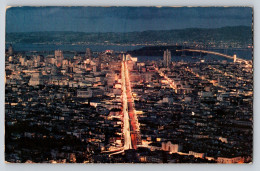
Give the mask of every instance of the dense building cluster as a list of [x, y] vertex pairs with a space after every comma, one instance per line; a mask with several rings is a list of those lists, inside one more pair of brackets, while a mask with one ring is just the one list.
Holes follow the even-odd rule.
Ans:
[[[92, 162], [97, 163], [138, 162], [151, 163], [243, 163], [252, 161], [252, 124], [253, 86], [252, 61], [220, 61], [170, 62], [173, 57], [169, 51], [165, 51], [164, 60], [139, 62], [137, 58], [110, 50], [94, 53], [88, 48], [84, 54], [67, 54], [60, 50], [56, 50], [51, 55], [37, 52], [21, 52], [15, 53], [11, 46], [6, 54], [5, 105], [5, 153], [7, 162], [32, 162], [65, 163], [69, 162], [88, 163]], [[137, 147], [125, 149], [125, 113], [129, 114], [131, 138], [133, 146], [133, 118], [130, 114], [131, 111], [136, 117], [135, 124], [138, 128], [138, 140]], [[124, 86], [131, 86], [125, 91], [131, 94], [126, 97], [128, 101], [124, 110]], [[125, 81], [125, 73], [129, 74], [129, 83]], [[124, 64], [126, 72], [121, 72]], [[129, 99], [133, 99], [130, 104]]]
[[173, 63], [170, 68], [156, 68], [156, 64], [151, 62], [144, 64], [131, 73], [139, 77], [133, 78], [133, 91], [136, 95], [135, 108], [140, 112], [139, 119], [141, 129], [143, 144], [151, 148], [162, 149], [175, 153], [185, 154], [192, 154], [197, 157], [204, 158], [218, 162], [231, 162], [232, 159], [236, 159], [236, 162], [247, 162], [251, 160], [252, 148], [252, 94], [252, 64], [246, 63], [236, 63], [224, 61], [225, 62], [198, 62], [194, 63], [178, 62]]

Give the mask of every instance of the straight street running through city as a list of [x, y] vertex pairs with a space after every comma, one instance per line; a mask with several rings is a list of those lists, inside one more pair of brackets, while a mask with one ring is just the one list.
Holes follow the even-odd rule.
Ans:
[[130, 79], [128, 65], [127, 66], [127, 61], [124, 60], [123, 62], [124, 64], [125, 82], [124, 82], [126, 90], [127, 102], [127, 112], [130, 120], [130, 124], [131, 140], [132, 147], [133, 149], [137, 149], [137, 145], [139, 145], [141, 144], [140, 139], [140, 131], [138, 119], [136, 115], [135, 109], [134, 106], [134, 100], [132, 94]]
[[122, 62], [121, 67], [121, 72], [122, 88], [122, 96], [123, 112], [123, 127], [124, 143], [124, 150], [131, 149], [132, 149], [131, 139], [130, 132], [129, 118], [128, 109], [127, 98], [126, 91], [126, 87], [125, 70], [125, 64], [126, 63]]

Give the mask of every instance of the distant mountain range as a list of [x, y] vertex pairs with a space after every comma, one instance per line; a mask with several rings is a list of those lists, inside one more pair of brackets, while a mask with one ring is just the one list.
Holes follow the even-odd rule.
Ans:
[[201, 43], [213, 42], [217, 43], [221, 42], [245, 44], [252, 44], [253, 36], [252, 32], [252, 28], [247, 26], [237, 26], [233, 27], [211, 28], [208, 29], [202, 28], [195, 28], [181, 29], [171, 30], [149, 31], [138, 32], [116, 33], [111, 32], [103, 33], [96, 33], [74, 32], [28, 32], [6, 33], [6, 43], [59, 43], [63, 44], [70, 43], [94, 43], [117, 44], [152, 44], [171, 43], [194, 42], [203, 42]]

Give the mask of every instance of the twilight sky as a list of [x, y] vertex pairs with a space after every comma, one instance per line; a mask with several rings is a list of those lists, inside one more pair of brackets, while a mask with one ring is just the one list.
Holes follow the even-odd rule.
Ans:
[[216, 28], [226, 26], [239, 26], [237, 25], [251, 26], [252, 22], [252, 9], [248, 7], [177, 7], [164, 7], [160, 8], [154, 7], [13, 7], [6, 10], [6, 32], [26, 32], [49, 31], [68, 31], [91, 32], [125, 32], [151, 30], [163, 30], [189, 28]]

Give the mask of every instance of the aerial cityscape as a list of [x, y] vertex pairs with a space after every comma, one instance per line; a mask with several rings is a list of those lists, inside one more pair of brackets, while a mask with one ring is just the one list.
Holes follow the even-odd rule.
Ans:
[[252, 163], [253, 159], [253, 38], [252, 25], [252, 8], [245, 7], [90, 7], [12, 7], [6, 10], [5, 94], [5, 162], [10, 163], [217, 163]]

